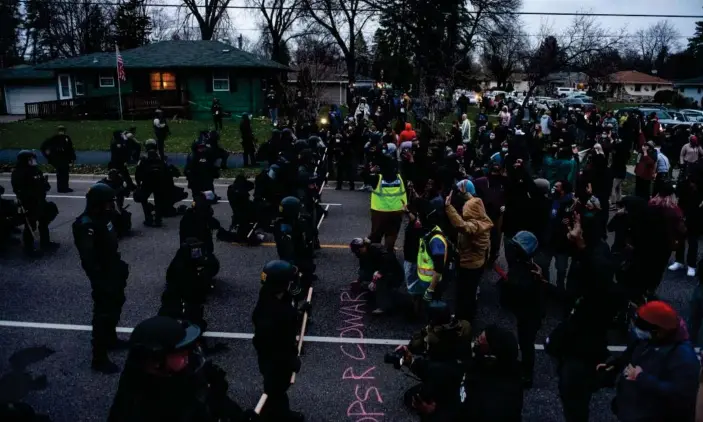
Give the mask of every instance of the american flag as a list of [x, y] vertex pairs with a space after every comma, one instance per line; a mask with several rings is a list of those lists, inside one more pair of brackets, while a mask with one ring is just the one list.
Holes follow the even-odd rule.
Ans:
[[124, 63], [118, 47], [116, 45], [116, 57], [117, 73], [118, 79], [122, 81], [126, 81], [126, 76], [124, 67]]

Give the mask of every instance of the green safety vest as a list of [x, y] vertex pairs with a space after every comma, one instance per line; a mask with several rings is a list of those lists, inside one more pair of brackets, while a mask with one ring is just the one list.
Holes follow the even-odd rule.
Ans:
[[394, 182], [386, 182], [379, 174], [379, 182], [376, 188], [372, 191], [371, 198], [371, 210], [383, 212], [394, 212], [403, 210], [403, 203], [407, 203], [407, 197], [405, 187], [401, 176], [399, 174]]
[[444, 236], [444, 235], [440, 228], [436, 226], [431, 232], [436, 233], [430, 237], [429, 241], [425, 242], [425, 237], [421, 237], [419, 248], [417, 264], [417, 269], [419, 280], [425, 283], [431, 283], [434, 274], [435, 274], [433, 261], [428, 249], [429, 242], [436, 238], [440, 239], [444, 245], [445, 249], [444, 261], [447, 262], [448, 247], [448, 243]]

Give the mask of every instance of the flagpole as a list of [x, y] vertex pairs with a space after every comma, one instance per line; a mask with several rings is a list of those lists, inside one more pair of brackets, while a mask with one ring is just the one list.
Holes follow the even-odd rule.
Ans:
[[119, 52], [117, 44], [116, 47], [116, 56], [117, 80], [118, 94], [119, 106], [119, 110], [120, 120], [123, 120], [123, 111], [121, 95], [121, 86], [118, 61]]

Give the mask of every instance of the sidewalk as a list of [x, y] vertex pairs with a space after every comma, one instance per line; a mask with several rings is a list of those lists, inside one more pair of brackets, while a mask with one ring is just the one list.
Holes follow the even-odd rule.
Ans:
[[[110, 155], [109, 151], [77, 151], [76, 154], [77, 157], [76, 164], [81, 165], [107, 165], [110, 160]], [[0, 151], [0, 164], [15, 163], [17, 154], [21, 151], [18, 149], [4, 149]], [[187, 154], [183, 153], [167, 153], [168, 163], [180, 167], [185, 166]], [[229, 168], [238, 168], [243, 167], [243, 157], [241, 153], [229, 155], [227, 164]], [[46, 160], [40, 152], [36, 151], [39, 164], [47, 164]]]

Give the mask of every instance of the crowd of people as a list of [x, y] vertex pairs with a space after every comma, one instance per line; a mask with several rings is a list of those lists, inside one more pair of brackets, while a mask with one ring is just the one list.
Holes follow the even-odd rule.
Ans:
[[[666, 137], [654, 116], [599, 114], [566, 109], [545, 110], [502, 103], [495, 124], [482, 107], [472, 123], [465, 112], [445, 134], [428, 118], [422, 118], [414, 131], [411, 99], [405, 96], [397, 108], [382, 94], [374, 99], [360, 98], [346, 118], [339, 107], [331, 107], [322, 124], [305, 118], [277, 122], [268, 141], [256, 148], [248, 114], [240, 124], [245, 157], [268, 163], [252, 182], [239, 175], [226, 191], [233, 218], [227, 229], [213, 216], [214, 184], [229, 155], [220, 142], [222, 108], [213, 101], [214, 130], [197, 134], [184, 171], [193, 200], [192, 207], [174, 205], [189, 195], [172, 181], [180, 171], [167, 163], [163, 146], [168, 136], [167, 121], [159, 111], [154, 120], [155, 139], [146, 140], [133, 182], [125, 164], [141, 153], [133, 128], [112, 134], [110, 174], [86, 193], [86, 209], [72, 225], [74, 240], [93, 293], [92, 369], [107, 375], [121, 370], [109, 359], [109, 351], [129, 346], [130, 352], [108, 420], [116, 422], [147, 420], [256, 420], [258, 412], [244, 411], [228, 398], [224, 372], [205, 358], [215, 347], [205, 341], [204, 307], [219, 269], [212, 238], [257, 244], [268, 232], [275, 241], [279, 259], [266, 263], [261, 276], [262, 287], [254, 315], [254, 343], [268, 401], [260, 416], [272, 421], [303, 420], [302, 414], [290, 410], [287, 394], [290, 375], [301, 370], [296, 343], [298, 320], [311, 308], [306, 296], [317, 279], [315, 250], [319, 248], [317, 225], [326, 212], [320, 205], [321, 187], [331, 173], [339, 190], [360, 180], [370, 195], [370, 231], [349, 242], [360, 269], [351, 290], [368, 291], [373, 299], [370, 313], [378, 317], [401, 310], [406, 297], [411, 316], [428, 322], [426, 327], [385, 359], [399, 368], [406, 366], [423, 381], [406, 392], [405, 401], [424, 421], [520, 421], [524, 390], [534, 386], [535, 342], [549, 303], [555, 302], [564, 316], [545, 342], [545, 350], [557, 363], [559, 393], [566, 422], [588, 421], [591, 396], [599, 388], [617, 387], [611, 410], [622, 422], [694, 421], [700, 367], [695, 350], [703, 317], [703, 289], [694, 290], [690, 320], [684, 322], [675, 309], [655, 296], [665, 271], [687, 270], [688, 277], [700, 276], [697, 249], [703, 203], [700, 126]], [[159, 315], [137, 325], [128, 343], [117, 338], [116, 327], [120, 317], [130, 267], [120, 256], [118, 238], [129, 234], [132, 219], [122, 203], [129, 194], [142, 205], [145, 226], [159, 228], [164, 218], [180, 216], [178, 252], [169, 266]], [[22, 151], [11, 178], [18, 202], [1, 201], [3, 242], [10, 239], [17, 226], [24, 224], [23, 249], [31, 255], [55, 249], [47, 228], [59, 210], [45, 199], [49, 186], [32, 151]], [[498, 285], [500, 305], [515, 315], [517, 332], [480, 320], [477, 303], [484, 274], [494, 270], [501, 276]], [[76, 159], [64, 128], [59, 129], [61, 138], [42, 147], [42, 154], [65, 157], [55, 167]], [[627, 336], [628, 350], [616, 356], [607, 349], [612, 332]], [[622, 195], [629, 162], [636, 156], [634, 195]], [[395, 253], [400, 230], [404, 230], [401, 260]], [[59, 188], [70, 189], [62, 175]], [[508, 268], [498, 264], [502, 251]]]

